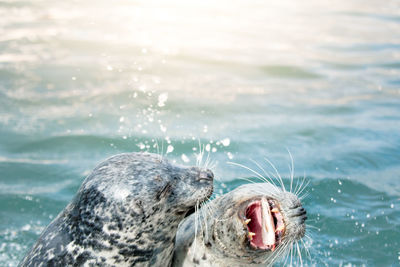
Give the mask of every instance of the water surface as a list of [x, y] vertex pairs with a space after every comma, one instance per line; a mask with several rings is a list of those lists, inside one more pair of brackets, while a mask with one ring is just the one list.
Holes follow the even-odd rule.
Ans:
[[328, 1], [324, 0], [288, 1], [128, 1], [0, 1], [0, 167], [0, 266], [15, 266], [43, 229], [72, 198], [85, 176], [102, 160], [117, 153], [136, 151], [157, 151], [156, 143], [169, 159], [188, 165], [194, 165], [200, 141], [209, 152], [217, 179], [216, 194], [231, 190], [253, 175], [250, 171], [226, 163], [232, 161], [258, 169], [253, 160], [271, 171], [264, 158], [271, 160], [287, 182], [291, 175], [288, 166], [292, 163], [287, 149], [294, 158], [295, 178], [307, 177], [309, 183], [304, 204], [309, 214], [309, 237], [305, 242], [310, 251], [310, 257], [303, 249], [303, 263], [320, 266], [396, 266], [400, 264], [400, 8], [398, 1]]

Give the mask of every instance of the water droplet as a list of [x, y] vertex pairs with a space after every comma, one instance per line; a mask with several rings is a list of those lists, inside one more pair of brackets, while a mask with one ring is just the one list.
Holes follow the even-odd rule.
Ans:
[[231, 152], [228, 152], [227, 155], [230, 160], [233, 159], [233, 156]]
[[186, 163], [190, 161], [190, 159], [184, 154], [182, 154], [181, 157], [182, 160]]
[[173, 152], [174, 148], [172, 145], [168, 145], [166, 153], [168, 154], [169, 153]]
[[228, 138], [226, 138], [222, 140], [221, 139], [221, 143], [225, 146], [229, 146], [230, 144], [230, 139]]
[[165, 106], [165, 102], [167, 101], [168, 97], [168, 93], [163, 93], [159, 95], [158, 98], [158, 106], [161, 107]]
[[119, 120], [120, 122], [124, 122], [125, 119], [122, 115]]
[[394, 204], [393, 203], [389, 206], [393, 209], [394, 208]]
[[206, 151], [209, 152], [211, 148], [210, 144], [207, 144], [205, 148]]
[[109, 65], [108, 64], [107, 69], [108, 71], [112, 71], [113, 69], [113, 67]]
[[26, 224], [28, 225], [23, 226], [21, 230], [24, 231], [29, 231], [31, 229], [31, 225], [30, 224]]
[[160, 124], [160, 129], [162, 132], [166, 132], [167, 128], [165, 126], [161, 125]]

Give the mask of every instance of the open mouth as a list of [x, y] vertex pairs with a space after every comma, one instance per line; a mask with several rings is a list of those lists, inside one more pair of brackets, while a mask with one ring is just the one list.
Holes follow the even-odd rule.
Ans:
[[285, 226], [282, 215], [275, 201], [271, 199], [261, 198], [262, 199], [250, 202], [246, 209], [244, 223], [247, 227], [248, 232], [247, 237], [251, 247], [258, 249], [275, 251], [275, 249], [280, 243], [285, 230]]

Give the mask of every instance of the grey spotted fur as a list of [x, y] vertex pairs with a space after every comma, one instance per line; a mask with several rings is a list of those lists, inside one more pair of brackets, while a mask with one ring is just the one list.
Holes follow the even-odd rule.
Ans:
[[[283, 254], [289, 250], [291, 244], [304, 236], [305, 232], [305, 221], [306, 217], [305, 212], [298, 198], [294, 194], [282, 190], [268, 183], [256, 183], [243, 185], [228, 193], [208, 203], [208, 207], [202, 207], [198, 214], [197, 222], [195, 213], [185, 219], [179, 227], [177, 234], [173, 262], [172, 266], [177, 267], [200, 266], [198, 267], [213, 266], [229, 267], [244, 266], [270, 266], [280, 257], [276, 257], [278, 252]], [[278, 203], [286, 225], [286, 229], [282, 244], [273, 252], [268, 251], [256, 250], [250, 247], [247, 237], [247, 229], [243, 222], [244, 213], [240, 212], [250, 200], [265, 197], [273, 199]], [[197, 224], [197, 234], [195, 229]], [[289, 243], [286, 247], [284, 243]]]
[[169, 266], [172, 257], [174, 241], [178, 225], [185, 215], [196, 203], [209, 197], [212, 193], [213, 173], [208, 170], [201, 170], [195, 167], [186, 167], [174, 165], [157, 155], [148, 153], [131, 153], [113, 156], [96, 167], [83, 183], [74, 199], [54, 220], [44, 231], [35, 245], [22, 261], [19, 266]]

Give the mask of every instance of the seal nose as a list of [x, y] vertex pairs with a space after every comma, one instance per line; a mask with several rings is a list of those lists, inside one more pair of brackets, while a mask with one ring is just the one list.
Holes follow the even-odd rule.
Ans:
[[201, 180], [208, 181], [213, 181], [214, 175], [211, 170], [203, 170], [205, 171], [201, 171], [199, 175], [199, 181], [203, 181]]

